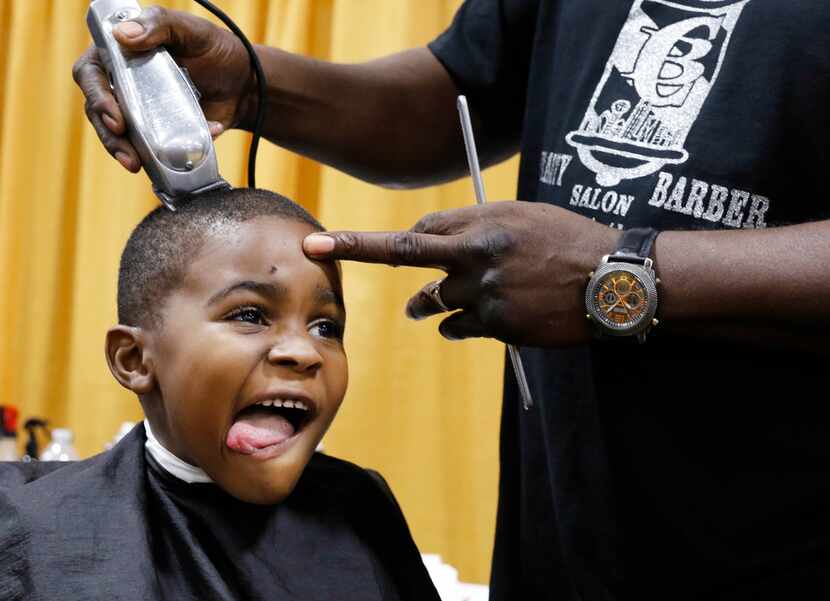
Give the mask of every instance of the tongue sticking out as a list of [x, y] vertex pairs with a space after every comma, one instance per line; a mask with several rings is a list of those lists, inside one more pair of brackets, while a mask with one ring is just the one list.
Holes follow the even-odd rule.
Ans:
[[229, 448], [243, 454], [252, 454], [257, 451], [280, 443], [291, 437], [295, 432], [295, 428], [285, 417], [271, 411], [257, 409], [252, 411], [244, 411], [237, 419], [228, 432], [226, 444]]

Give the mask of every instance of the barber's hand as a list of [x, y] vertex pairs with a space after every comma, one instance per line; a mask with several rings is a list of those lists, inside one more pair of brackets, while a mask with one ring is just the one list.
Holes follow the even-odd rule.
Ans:
[[[438, 330], [447, 338], [492, 337], [510, 343], [531, 346], [565, 346], [587, 341], [590, 337], [584, 302], [584, 294], [589, 274], [606, 254], [612, 251], [620, 233], [570, 211], [542, 203], [501, 202], [429, 214], [408, 231], [385, 233], [349, 232], [330, 232], [310, 235], [304, 242], [305, 254], [314, 259], [340, 259], [389, 264], [440, 268], [449, 274], [440, 287], [440, 297], [450, 310], [460, 309], [442, 321]], [[408, 302], [407, 314], [415, 320], [444, 312], [425, 287]]]
[[[114, 36], [125, 49], [133, 51], [145, 51], [164, 44], [180, 66], [187, 68], [191, 78], [201, 94], [201, 103], [213, 136], [239, 123], [247, 109], [246, 101], [253, 79], [248, 55], [240, 41], [230, 32], [216, 26], [204, 19], [182, 12], [156, 7], [146, 9], [136, 18], [118, 25], [114, 30]], [[141, 167], [139, 156], [125, 135], [125, 120], [111, 91], [107, 76], [95, 46], [90, 46], [73, 66], [73, 76], [86, 98], [86, 114], [107, 150], [128, 170], [136, 173]]]

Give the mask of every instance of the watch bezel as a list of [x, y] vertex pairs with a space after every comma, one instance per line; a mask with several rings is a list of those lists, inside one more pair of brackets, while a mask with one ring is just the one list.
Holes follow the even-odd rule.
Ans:
[[[585, 306], [592, 319], [604, 332], [613, 336], [630, 336], [640, 334], [651, 327], [656, 312], [658, 298], [655, 275], [652, 270], [644, 266], [634, 263], [615, 261], [614, 257], [610, 257], [595, 271], [586, 289], [585, 296]], [[610, 273], [621, 271], [629, 273], [642, 283], [646, 296], [646, 308], [636, 321], [624, 324], [618, 324], [608, 319], [604, 312], [598, 307], [595, 300], [597, 291], [601, 281]]]

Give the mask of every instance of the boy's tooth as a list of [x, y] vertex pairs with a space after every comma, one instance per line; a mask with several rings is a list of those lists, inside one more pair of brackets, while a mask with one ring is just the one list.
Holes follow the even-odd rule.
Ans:
[[267, 407], [278, 407], [293, 408], [308, 411], [308, 407], [305, 403], [301, 401], [282, 400], [276, 399], [278, 400], [266, 400], [258, 402], [255, 404]]

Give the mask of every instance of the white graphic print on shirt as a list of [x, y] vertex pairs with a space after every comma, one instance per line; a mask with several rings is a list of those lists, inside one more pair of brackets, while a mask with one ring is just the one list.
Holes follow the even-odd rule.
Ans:
[[[574, 183], [568, 196], [568, 205], [607, 215], [612, 221], [610, 225], [622, 229], [628, 211], [639, 199], [632, 194], [613, 189], [623, 182], [658, 174], [653, 191], [646, 200], [649, 206], [682, 214], [696, 220], [733, 228], [766, 228], [765, 216], [770, 207], [770, 199], [752, 192], [673, 174], [663, 170], [687, 161], [690, 155], [684, 144], [719, 76], [732, 35], [744, 9], [752, 0], [634, 0], [629, 16], [619, 36], [579, 128], [566, 136], [567, 143], [576, 149], [580, 162], [595, 175], [595, 182]], [[562, 187], [564, 174], [575, 158], [568, 154], [542, 151], [539, 169], [539, 181], [554, 187]]]
[[619, 37], [579, 129], [568, 134], [565, 140], [575, 148], [582, 163], [596, 174], [596, 182], [601, 186], [614, 186], [624, 179], [634, 179], [654, 174], [666, 165], [686, 162], [689, 155], [683, 145], [716, 81], [735, 26], [748, 0], [636, 0]]

